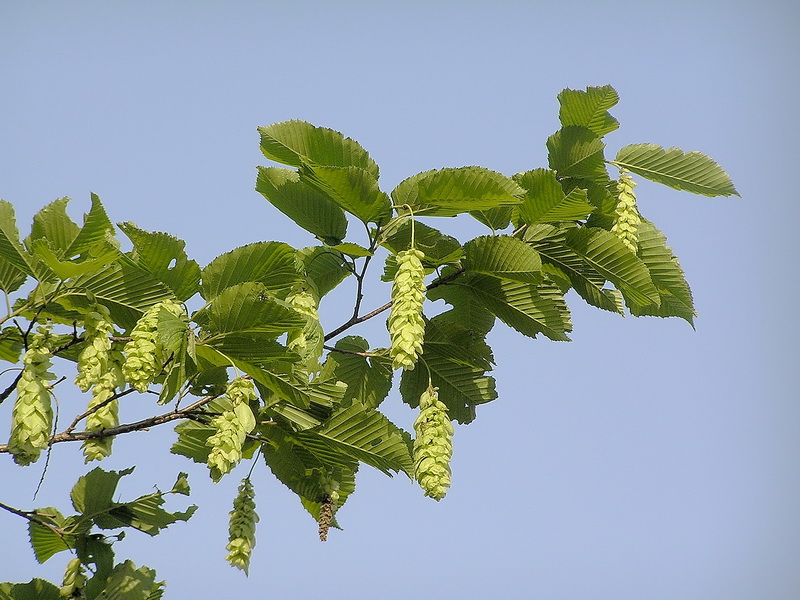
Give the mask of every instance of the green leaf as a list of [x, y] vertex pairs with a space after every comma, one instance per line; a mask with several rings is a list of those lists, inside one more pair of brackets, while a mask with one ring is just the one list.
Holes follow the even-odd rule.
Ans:
[[565, 231], [565, 243], [596, 271], [617, 287], [631, 304], [642, 306], [660, 303], [660, 298], [647, 268], [613, 233], [597, 228], [572, 228]]
[[76, 549], [78, 557], [84, 565], [94, 565], [94, 574], [84, 587], [84, 593], [87, 598], [95, 598], [104, 588], [114, 566], [114, 553], [111, 545], [104, 536], [97, 535], [81, 536], [77, 542]]
[[107, 215], [98, 195], [91, 193], [91, 208], [89, 213], [84, 214], [83, 225], [81, 229], [72, 241], [70, 246], [65, 253], [65, 257], [72, 257], [88, 253], [91, 249], [104, 242], [114, 234], [114, 227]]
[[[177, 435], [177, 439], [170, 449], [171, 453], [181, 455], [201, 464], [207, 464], [211, 448], [205, 441], [216, 432], [215, 428], [203, 422], [196, 420], [184, 420], [177, 425], [174, 430]], [[216, 415], [232, 409], [232, 404], [224, 395], [210, 401], [204, 408], [204, 412], [210, 415]], [[208, 417], [209, 422], [212, 417]]]
[[19, 234], [16, 224], [13, 206], [6, 201], [0, 199], [0, 258], [12, 267], [4, 267], [5, 277], [11, 278], [4, 285], [11, 285], [19, 277], [13, 274], [13, 268], [27, 275], [34, 275], [36, 262], [25, 250], [19, 240]]
[[602, 182], [607, 181], [608, 177], [603, 153], [604, 145], [600, 138], [590, 129], [580, 126], [566, 126], [548, 138], [547, 142], [549, 166], [557, 172], [559, 178], [576, 178]]
[[565, 238], [565, 229], [555, 227], [551, 225], [538, 225], [527, 230], [524, 237], [539, 253], [544, 263], [543, 270], [565, 293], [570, 286], [590, 305], [617, 313], [623, 314], [623, 309], [616, 290], [605, 289], [606, 278], [596, 270], [579, 254], [568, 245]]
[[332, 290], [351, 273], [340, 253], [331, 250], [323, 245], [296, 250], [297, 260], [302, 264], [308, 279], [313, 286], [317, 296], [321, 298]]
[[130, 468], [120, 471], [105, 471], [98, 467], [80, 477], [73, 487], [70, 495], [73, 506], [77, 511], [88, 517], [93, 517], [99, 514], [104, 513], [114, 506], [113, 499], [119, 480], [123, 477], [132, 473], [134, 469]]
[[594, 209], [593, 205], [588, 202], [586, 190], [576, 188], [566, 195], [554, 172], [546, 169], [537, 169], [514, 175], [515, 181], [526, 190], [524, 201], [517, 209], [522, 223], [531, 224], [547, 222], [571, 221], [585, 219]]
[[480, 273], [508, 280], [529, 283], [537, 283], [542, 280], [541, 269], [541, 260], [537, 252], [528, 245], [516, 238], [500, 235], [502, 236], [484, 236], [473, 239], [464, 245], [464, 258], [462, 262], [465, 271], [469, 273]]
[[108, 579], [105, 587], [96, 598], [96, 600], [148, 600], [152, 591], [160, 585], [155, 582], [156, 572], [144, 566], [137, 569], [133, 561], [128, 560], [115, 566]]
[[259, 282], [274, 294], [286, 293], [294, 283], [300, 281], [295, 260], [295, 250], [287, 244], [280, 242], [257, 242], [234, 249], [217, 257], [202, 270], [201, 294], [206, 301], [212, 299], [231, 286], [246, 282]]
[[445, 322], [455, 324], [483, 335], [489, 332], [493, 327], [496, 319], [493, 313], [486, 309], [482, 303], [477, 300], [475, 296], [468, 291], [458, 286], [440, 285], [428, 291], [427, 299], [432, 301], [442, 299], [453, 307], [449, 310], [441, 313], [432, 319], [438, 323]]
[[391, 366], [391, 360], [385, 357], [373, 356], [368, 357], [360, 355], [369, 351], [369, 343], [363, 338], [355, 336], [347, 336], [337, 341], [336, 347], [343, 352], [329, 352], [327, 360], [332, 364], [334, 377], [348, 385], [344, 398], [346, 403], [358, 402], [368, 408], [377, 408], [386, 397], [391, 389], [393, 372]]
[[458, 261], [463, 255], [460, 242], [455, 238], [444, 234], [440, 231], [423, 223], [406, 219], [387, 236], [382, 245], [393, 254], [409, 249], [412, 245], [411, 240], [412, 230], [414, 237], [414, 247], [422, 251], [425, 255], [422, 261], [424, 266], [428, 268], [435, 268], [441, 265]]
[[5, 328], [0, 331], [0, 360], [16, 363], [18, 362], [23, 348], [22, 336], [20, 332], [16, 327], [11, 326]]
[[222, 334], [235, 333], [239, 335], [252, 333], [273, 335], [273, 339], [291, 329], [303, 326], [305, 322], [301, 315], [271, 294], [267, 286], [258, 282], [244, 282], [226, 288], [219, 295], [215, 295], [212, 303], [194, 315], [195, 322], [215, 336]]
[[378, 469], [388, 475], [402, 471], [410, 475], [413, 468], [409, 445], [410, 435], [398, 428], [381, 413], [366, 406], [358, 401], [349, 406], [338, 410], [325, 422], [322, 428], [306, 434], [316, 433], [324, 438], [338, 450]]
[[45, 580], [36, 578], [27, 583], [10, 584], [8, 593], [0, 587], [0, 600], [33, 600], [63, 600], [60, 594], [59, 588]]
[[502, 206], [496, 208], [480, 211], [470, 211], [470, 215], [488, 227], [494, 232], [501, 231], [505, 229], [509, 226], [515, 207], [509, 206]]
[[374, 253], [364, 247], [354, 243], [343, 243], [331, 246], [331, 248], [348, 256], [355, 258], [370, 256]]
[[343, 209], [329, 197], [301, 181], [298, 173], [294, 170], [275, 167], [258, 167], [256, 190], [260, 193], [272, 204], [298, 225], [330, 244], [338, 244], [345, 238], [347, 230], [347, 222]]
[[454, 216], [463, 212], [488, 210], [503, 206], [519, 205], [524, 192], [513, 180], [500, 173], [481, 167], [471, 166], [427, 171], [408, 178], [400, 183], [391, 193], [395, 206], [409, 205], [415, 215], [434, 216]]
[[96, 250], [97, 256], [83, 261], [69, 260], [61, 260], [51, 248], [48, 240], [42, 238], [34, 240], [30, 243], [32, 254], [48, 267], [61, 281], [97, 272], [105, 268], [119, 258], [119, 250], [109, 245], [102, 249], [99, 244]]
[[534, 338], [540, 333], [555, 341], [569, 341], [567, 334], [572, 328], [569, 311], [561, 293], [557, 288], [545, 284], [537, 285], [505, 280], [481, 274], [466, 274], [447, 284], [460, 287], [467, 291], [488, 310], [506, 324], [524, 335]]
[[46, 240], [59, 258], [64, 257], [67, 250], [78, 233], [80, 229], [70, 218], [65, 211], [70, 199], [65, 197], [54, 201], [44, 207], [34, 215], [32, 228], [30, 236], [26, 240], [26, 245], [32, 251], [32, 243], [37, 240], [42, 239]]
[[261, 149], [266, 158], [298, 168], [304, 164], [346, 167], [354, 166], [367, 171], [376, 181], [379, 176], [378, 166], [369, 156], [366, 150], [355, 141], [334, 130], [315, 126], [307, 122], [296, 120], [290, 120], [258, 128], [261, 138]]
[[48, 526], [32, 521], [28, 523], [29, 540], [35, 556], [39, 563], [43, 563], [59, 552], [74, 548], [75, 542], [75, 536], [64, 533], [68, 522], [58, 510], [52, 507], [37, 509], [35, 518]]
[[702, 152], [692, 151], [685, 153], [679, 148], [671, 148], [666, 150], [660, 146], [652, 144], [634, 144], [621, 148], [612, 164], [626, 169], [650, 180], [673, 188], [707, 196], [721, 196], [739, 195], [727, 173], [713, 160]]
[[447, 407], [449, 417], [463, 424], [471, 423], [476, 415], [475, 406], [497, 399], [494, 378], [485, 374], [491, 369], [491, 351], [482, 339], [459, 325], [431, 321], [427, 324], [421, 362], [413, 371], [405, 370], [402, 375], [400, 390], [404, 402], [415, 409], [419, 404], [419, 398], [430, 382], [439, 389], [439, 398]]
[[685, 320], [693, 326], [693, 319], [696, 315], [691, 292], [677, 258], [667, 245], [667, 241], [663, 234], [648, 221], [642, 221], [638, 227], [638, 255], [647, 267], [660, 296], [660, 303], [641, 306], [635, 304], [631, 305], [631, 313], [636, 316], [649, 315], [663, 317], [677, 316]]
[[196, 261], [188, 259], [185, 249], [185, 242], [171, 235], [161, 232], [149, 232], [141, 229], [132, 223], [128, 222], [119, 224], [120, 228], [133, 243], [134, 249], [130, 255], [137, 267], [151, 274], [170, 288], [178, 299], [182, 301], [186, 300], [197, 293], [200, 280], [200, 268]]
[[619, 122], [606, 111], [617, 104], [619, 97], [613, 87], [607, 85], [600, 87], [587, 87], [586, 91], [565, 89], [557, 96], [560, 104], [559, 118], [563, 127], [574, 125], [586, 127], [600, 137], [615, 130], [619, 127]]
[[342, 167], [336, 166], [314, 166], [304, 165], [300, 170], [300, 179], [326, 195], [345, 210], [354, 215], [365, 223], [371, 222], [381, 224], [387, 222], [391, 217], [391, 202], [388, 195], [379, 188], [377, 180], [371, 173], [361, 168], [353, 166]]

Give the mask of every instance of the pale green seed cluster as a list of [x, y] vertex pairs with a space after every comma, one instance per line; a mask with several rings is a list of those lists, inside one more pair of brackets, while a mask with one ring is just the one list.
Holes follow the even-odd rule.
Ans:
[[63, 598], [78, 598], [83, 597], [82, 590], [86, 584], [87, 579], [81, 562], [79, 558], [71, 559], [66, 568], [59, 594]]
[[618, 199], [616, 210], [616, 219], [611, 230], [633, 253], [637, 253], [638, 235], [638, 226], [641, 220], [636, 204], [636, 197], [634, 191], [636, 185], [628, 171], [622, 171], [617, 185]]
[[84, 335], [85, 344], [79, 355], [77, 365], [77, 375], [74, 383], [80, 388], [82, 392], [86, 392], [99, 381], [106, 369], [106, 364], [111, 346], [110, 338], [113, 334], [113, 326], [108, 308], [102, 305], [98, 305], [85, 316], [84, 323], [85, 328]]
[[421, 261], [425, 255], [417, 249], [399, 252], [396, 256], [398, 268], [394, 278], [391, 295], [392, 305], [388, 325], [391, 341], [390, 355], [393, 360], [393, 368], [413, 369], [422, 350], [425, 328], [422, 309], [425, 298], [424, 269]]
[[[119, 426], [119, 404], [116, 399], [110, 400], [115, 394], [117, 390], [126, 383], [122, 371], [123, 357], [122, 352], [114, 348], [110, 348], [106, 358], [105, 371], [97, 382], [92, 386], [92, 398], [89, 404], [89, 409], [99, 407], [86, 418], [86, 429], [90, 431], [97, 431]], [[84, 441], [82, 447], [86, 463], [95, 460], [101, 460], [111, 454], [113, 436], [99, 438], [90, 438]]]
[[142, 393], [146, 392], [150, 384], [159, 373], [162, 365], [161, 351], [157, 339], [157, 329], [160, 311], [163, 307], [178, 316], [184, 316], [185, 312], [181, 304], [173, 300], [167, 300], [156, 304], [145, 312], [129, 335], [133, 339], [125, 345], [124, 350], [126, 357], [123, 367], [123, 374], [125, 379], [133, 388]]
[[256, 420], [248, 403], [257, 398], [253, 382], [249, 379], [240, 378], [233, 381], [228, 385], [226, 395], [233, 405], [232, 410], [227, 410], [212, 420], [211, 425], [217, 431], [207, 439], [206, 444], [211, 447], [208, 462], [212, 478], [217, 481], [239, 463], [242, 458], [242, 449], [247, 435], [256, 427]]
[[448, 416], [446, 407], [438, 398], [437, 388], [428, 387], [420, 399], [420, 413], [414, 423], [416, 437], [413, 447], [415, 477], [427, 496], [440, 500], [445, 496], [450, 485], [451, 471], [449, 465], [453, 450], [452, 439], [454, 428]]
[[304, 327], [290, 331], [287, 336], [287, 348], [303, 357], [309, 369], [312, 370], [318, 366], [318, 360], [323, 351], [324, 335], [319, 320], [317, 302], [314, 296], [305, 289], [299, 287], [286, 297], [286, 302], [298, 312], [307, 317], [307, 322]]
[[229, 552], [226, 559], [231, 565], [248, 573], [252, 550], [256, 546], [255, 536], [256, 524], [259, 520], [255, 507], [254, 499], [255, 495], [254, 489], [249, 479], [244, 479], [238, 489], [238, 494], [233, 503], [233, 509], [230, 513], [229, 528], [229, 542], [226, 547]]
[[22, 374], [16, 386], [17, 397], [12, 413], [12, 426], [8, 446], [15, 462], [23, 466], [28, 465], [38, 460], [42, 450], [47, 447], [53, 424], [53, 414], [49, 382], [57, 378], [50, 371], [52, 356], [49, 347], [49, 327], [42, 326], [31, 338], [29, 347], [22, 358], [23, 368]]

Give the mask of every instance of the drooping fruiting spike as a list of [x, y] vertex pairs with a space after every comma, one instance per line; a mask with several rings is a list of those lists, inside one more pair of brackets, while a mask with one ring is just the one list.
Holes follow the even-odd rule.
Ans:
[[636, 185], [629, 172], [623, 170], [617, 184], [618, 200], [616, 208], [616, 218], [611, 230], [633, 253], [637, 253], [638, 243], [638, 225], [642, 221], [636, 205], [636, 197], [634, 191]]
[[256, 544], [255, 536], [256, 524], [259, 520], [256, 510], [254, 489], [249, 479], [244, 479], [238, 489], [238, 494], [233, 503], [233, 509], [230, 513], [229, 528], [229, 541], [226, 548], [229, 552], [225, 559], [232, 565], [248, 573], [252, 550]]
[[247, 435], [256, 427], [256, 420], [249, 405], [250, 400], [256, 400], [256, 395], [254, 385], [251, 379], [240, 378], [233, 381], [228, 385], [226, 396], [232, 404], [232, 409], [226, 411], [212, 420], [211, 425], [217, 431], [206, 439], [206, 443], [211, 449], [208, 459], [208, 465], [210, 469], [212, 478], [216, 481], [229, 472], [241, 461], [243, 446]]
[[424, 269], [421, 260], [425, 257], [421, 251], [414, 249], [399, 252], [396, 256], [398, 268], [394, 278], [391, 295], [392, 305], [388, 323], [391, 340], [390, 356], [393, 360], [393, 368], [413, 369], [422, 350], [425, 328], [422, 309], [425, 298]]
[[415, 477], [427, 496], [440, 500], [445, 496], [451, 482], [451, 471], [449, 465], [453, 450], [452, 439], [454, 428], [448, 416], [446, 407], [438, 398], [437, 389], [429, 386], [420, 397], [420, 412], [414, 424], [416, 436], [413, 447]]

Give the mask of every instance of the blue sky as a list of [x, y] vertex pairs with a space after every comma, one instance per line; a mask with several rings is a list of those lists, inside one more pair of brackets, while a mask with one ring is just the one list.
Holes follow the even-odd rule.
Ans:
[[[275, 238], [301, 247], [313, 242], [254, 192], [255, 166], [263, 163], [255, 127], [295, 117], [342, 131], [365, 146], [381, 167], [381, 185], [387, 192], [407, 176], [426, 169], [477, 164], [509, 174], [546, 165], [545, 139], [558, 128], [556, 94], [565, 87], [612, 84], [622, 96], [613, 113], [622, 126], [607, 138], [609, 156], [628, 143], [647, 142], [705, 152], [724, 165], [742, 197], [705, 199], [638, 180], [639, 207], [668, 237], [692, 285], [699, 314], [695, 331], [679, 320], [621, 318], [572, 302], [575, 329], [571, 345], [523, 338], [500, 325], [491, 333], [500, 399], [480, 408], [477, 421], [456, 431], [452, 490], [440, 504], [401, 477], [390, 479], [364, 467], [357, 492], [338, 515], [345, 531], [334, 531], [325, 545], [316, 540], [316, 526], [290, 493], [261, 468], [254, 478], [261, 521], [249, 579], [224, 562], [228, 510], [241, 472], [214, 486], [201, 468], [164, 452], [173, 437], [168, 429], [119, 439], [105, 469], [138, 465], [121, 490], [128, 497], [171, 484], [178, 470], [188, 471], [200, 512], [188, 523], [176, 525], [156, 539], [130, 535], [119, 544], [118, 555], [155, 567], [168, 582], [167, 598], [213, 598], [220, 593], [307, 598], [416, 597], [591, 599], [786, 600], [800, 596], [800, 457], [798, 396], [797, 237], [792, 224], [796, 159], [800, 8], [793, 2], [473, 2], [273, 2], [1, 3], [0, 8], [0, 196], [15, 205], [23, 230], [44, 203], [69, 195], [74, 219], [88, 209], [90, 191], [100, 195], [112, 219], [178, 235], [201, 265], [237, 245]], [[78, 446], [56, 448], [43, 491], [32, 501], [41, 466], [17, 469], [7, 457], [0, 461], [1, 501], [24, 508], [68, 505], [68, 489], [83, 465]], [[3, 512], [0, 581], [61, 576], [66, 556], [39, 567], [27, 549], [24, 523]], [[461, 220], [440, 225], [464, 241], [482, 230]], [[385, 410], [407, 428], [414, 415], [391, 396]], [[338, 326], [347, 294], [322, 310], [328, 327]], [[382, 323], [370, 323], [356, 332], [383, 346]], [[389, 289], [375, 281], [365, 304], [379, 306]], [[8, 430], [8, 405], [0, 413], [0, 430]], [[122, 416], [147, 409], [129, 405]]]

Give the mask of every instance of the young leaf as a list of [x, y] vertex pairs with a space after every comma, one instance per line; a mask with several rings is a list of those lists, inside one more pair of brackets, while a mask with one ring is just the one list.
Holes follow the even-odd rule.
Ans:
[[184, 301], [197, 293], [200, 280], [200, 268], [196, 261], [188, 259], [185, 249], [185, 242], [171, 235], [160, 232], [149, 232], [141, 229], [132, 223], [128, 222], [119, 224], [120, 228], [132, 242], [134, 247], [131, 257], [137, 267], [151, 274], [170, 288], [179, 300]]
[[586, 127], [600, 137], [619, 128], [619, 122], [606, 111], [617, 104], [620, 98], [612, 86], [608, 85], [600, 87], [587, 87], [586, 91], [565, 89], [557, 96], [560, 104], [559, 118], [563, 127], [574, 125]]
[[549, 167], [557, 172], [559, 178], [576, 178], [604, 182], [608, 179], [603, 152], [605, 146], [599, 137], [588, 128], [580, 126], [566, 126], [548, 138], [547, 142]]
[[524, 192], [513, 180], [500, 173], [481, 167], [471, 166], [427, 171], [408, 178], [400, 183], [390, 194], [396, 206], [409, 205], [415, 214], [429, 216], [454, 216], [463, 212], [487, 210], [502, 206], [518, 205]]
[[612, 164], [629, 170], [645, 178], [673, 188], [707, 196], [721, 196], [739, 195], [727, 173], [713, 160], [702, 152], [692, 151], [685, 153], [679, 148], [671, 148], [667, 150], [654, 144], [634, 144], [621, 148]]
[[257, 242], [240, 247], [217, 257], [202, 270], [201, 294], [206, 301], [212, 299], [231, 286], [246, 282], [259, 282], [274, 294], [286, 293], [299, 279], [295, 258], [295, 250], [287, 244], [280, 242]]
[[594, 210], [593, 205], [588, 202], [586, 190], [576, 188], [566, 195], [554, 172], [546, 169], [537, 169], [515, 175], [514, 180], [527, 191], [522, 204], [516, 207], [522, 223], [530, 224], [576, 220], [581, 220]]
[[347, 231], [347, 221], [343, 209], [327, 195], [300, 181], [300, 175], [294, 170], [275, 167], [258, 167], [256, 190], [260, 193], [274, 206], [297, 224], [329, 244], [334, 245], [343, 242]]
[[502, 236], [481, 236], [470, 241], [464, 245], [464, 257], [462, 264], [467, 273], [480, 273], [503, 279], [528, 283], [537, 283], [542, 280], [541, 267], [541, 260], [537, 252], [527, 244], [515, 238]]
[[355, 141], [334, 130], [315, 126], [307, 122], [296, 120], [290, 120], [258, 128], [261, 138], [261, 151], [269, 159], [298, 168], [303, 164], [346, 167], [353, 166], [367, 171], [375, 181], [379, 178], [379, 171], [377, 164], [369, 156], [366, 150]]

